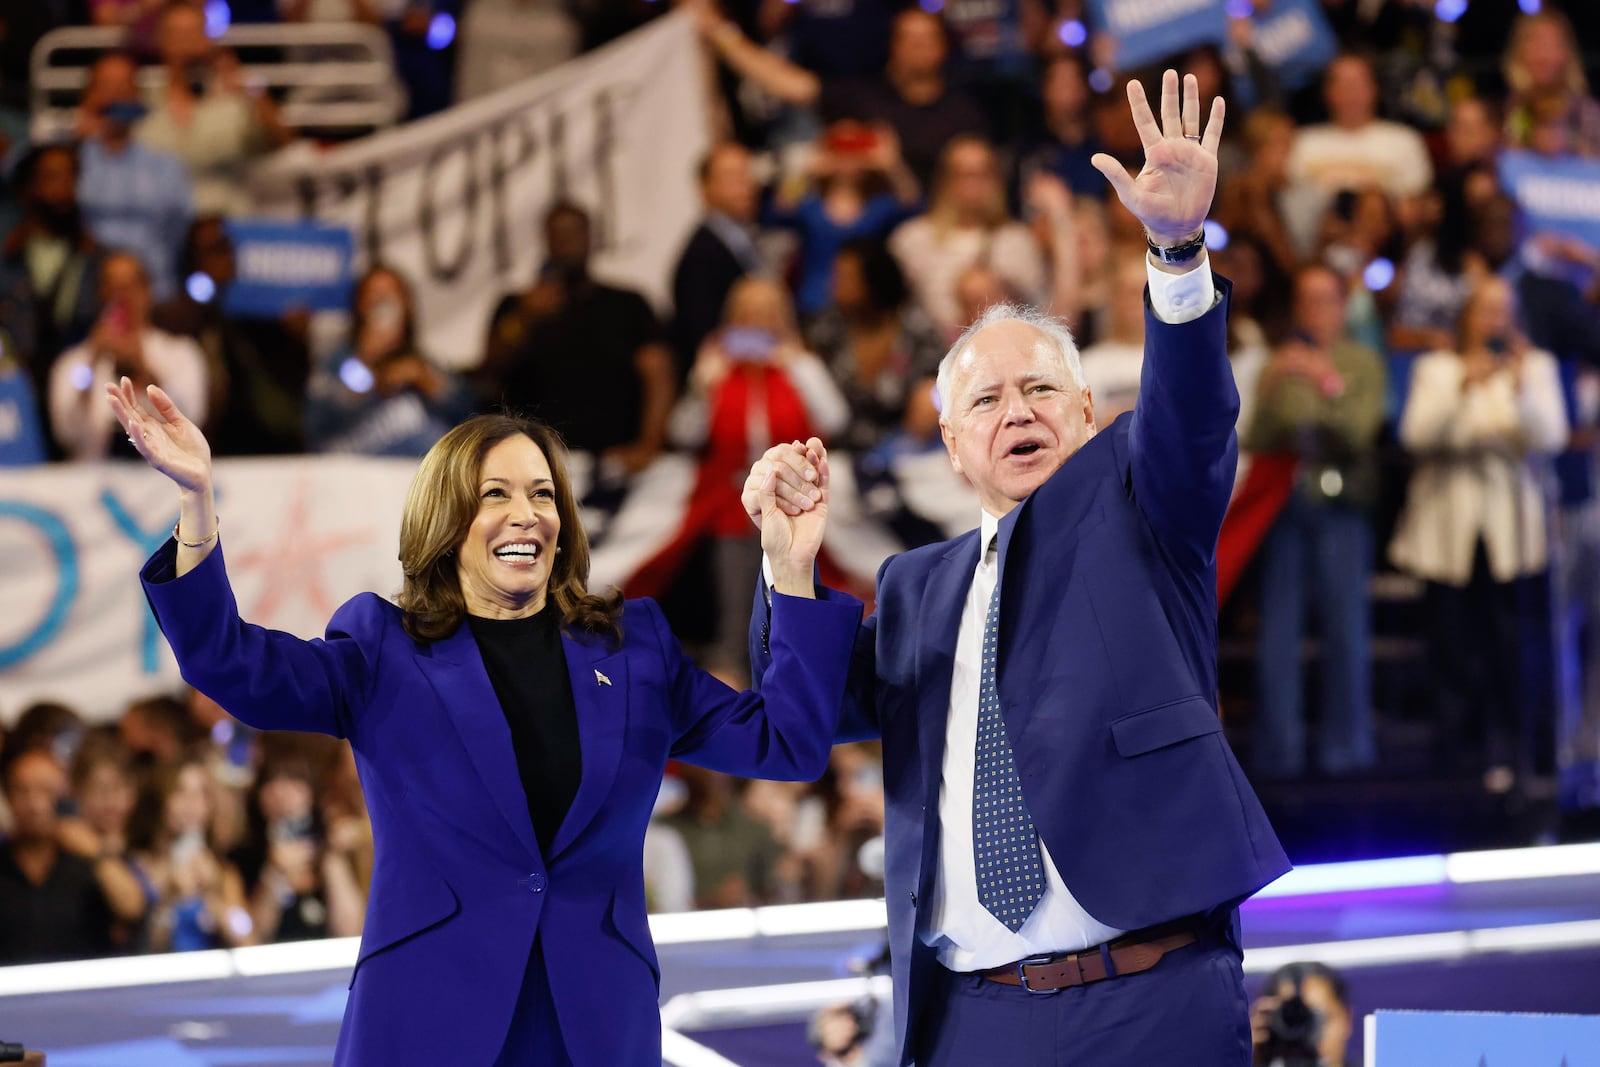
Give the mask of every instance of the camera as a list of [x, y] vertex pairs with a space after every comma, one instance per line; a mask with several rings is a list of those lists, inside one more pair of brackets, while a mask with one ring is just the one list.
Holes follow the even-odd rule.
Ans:
[[1324, 964], [1309, 961], [1288, 964], [1274, 972], [1263, 985], [1267, 1000], [1257, 1005], [1260, 1013], [1254, 1017], [1255, 1064], [1261, 1067], [1342, 1067], [1351, 1027], [1351, 1004], [1347, 985], [1341, 974]]
[[1298, 993], [1282, 1000], [1267, 1018], [1268, 1041], [1256, 1049], [1256, 1063], [1270, 1067], [1320, 1067], [1321, 1057], [1318, 1048], [1322, 1035], [1324, 1022], [1320, 1014], [1303, 1000]]
[[[853, 1052], [872, 1034], [877, 1013], [877, 1003], [869, 996], [846, 1003], [824, 1008], [815, 1014], [808, 1023], [807, 1040], [813, 1049], [828, 1056], [843, 1057]], [[849, 1023], [843, 1030], [828, 1026], [828, 1019], [843, 1015]]]
[[297, 842], [314, 840], [314, 826], [310, 814], [299, 814], [276, 821], [270, 829], [272, 839], [278, 841]]

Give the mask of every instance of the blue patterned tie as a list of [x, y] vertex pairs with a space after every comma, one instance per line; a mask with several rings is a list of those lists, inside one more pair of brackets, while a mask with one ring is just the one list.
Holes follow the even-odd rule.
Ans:
[[1045, 882], [1037, 834], [1022, 795], [1020, 779], [1001, 713], [996, 684], [996, 660], [1000, 587], [998, 579], [987, 612], [983, 640], [973, 799], [973, 839], [978, 897], [983, 906], [1012, 932], [1018, 931], [1043, 897]]

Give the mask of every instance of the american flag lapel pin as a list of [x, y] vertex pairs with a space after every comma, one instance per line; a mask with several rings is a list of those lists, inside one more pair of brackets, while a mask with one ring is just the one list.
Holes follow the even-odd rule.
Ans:
[[604, 686], [611, 686], [612, 682], [606, 675], [597, 669], [595, 669], [594, 673], [597, 684]]

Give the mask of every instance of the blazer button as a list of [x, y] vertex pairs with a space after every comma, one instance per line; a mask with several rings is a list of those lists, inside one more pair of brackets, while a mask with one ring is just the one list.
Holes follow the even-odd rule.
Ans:
[[536, 894], [544, 891], [547, 885], [547, 878], [545, 874], [541, 872], [533, 872], [525, 881], [527, 888], [532, 892]]

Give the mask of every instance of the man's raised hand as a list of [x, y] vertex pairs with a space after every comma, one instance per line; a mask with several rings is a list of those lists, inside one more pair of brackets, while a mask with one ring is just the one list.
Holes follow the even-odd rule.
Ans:
[[1214, 100], [1209, 120], [1202, 134], [1198, 84], [1194, 74], [1183, 78], [1180, 106], [1178, 73], [1169, 69], [1163, 75], [1161, 120], [1158, 125], [1139, 80], [1130, 80], [1127, 91], [1132, 115], [1145, 152], [1144, 167], [1132, 178], [1115, 158], [1099, 152], [1090, 161], [1107, 178], [1124, 204], [1141, 222], [1156, 245], [1171, 246], [1185, 242], [1200, 230], [1212, 205], [1218, 178], [1217, 153], [1224, 121], [1225, 104], [1220, 96]]

